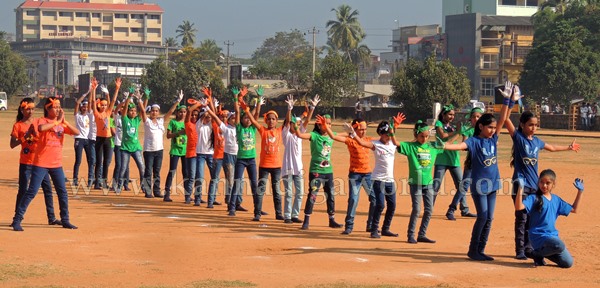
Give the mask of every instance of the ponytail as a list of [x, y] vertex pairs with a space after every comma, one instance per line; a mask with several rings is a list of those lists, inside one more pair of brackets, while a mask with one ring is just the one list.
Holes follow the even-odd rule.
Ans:
[[[538, 185], [538, 189], [536, 191], [536, 200], [534, 204], [534, 209], [539, 212], [541, 213], [543, 209], [543, 203], [544, 205], [543, 197], [543, 193], [539, 187], [539, 183]], [[548, 176], [554, 179], [555, 180], [556, 179], [556, 175], [554, 171], [550, 169], [546, 169], [541, 172], [538, 179], [542, 179], [544, 177]]]

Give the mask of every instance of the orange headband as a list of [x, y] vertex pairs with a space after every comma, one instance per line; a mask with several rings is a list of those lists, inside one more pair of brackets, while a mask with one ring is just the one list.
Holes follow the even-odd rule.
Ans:
[[366, 127], [367, 125], [365, 121], [360, 121], [362, 122], [358, 122], [352, 125], [353, 128], [356, 129], [363, 125]]
[[20, 107], [24, 109], [31, 108], [35, 108], [35, 104], [32, 102], [22, 102], [20, 106]]
[[264, 114], [263, 115], [263, 116], [266, 122], [266, 120], [268, 115], [270, 114], [274, 114], [276, 117], [277, 118], [278, 118], [278, 114], [273, 110], [271, 110], [269, 111]]
[[45, 106], [46, 109], [52, 107], [56, 106], [54, 105], [58, 105], [59, 108], [60, 106], [60, 100], [58, 99], [53, 99], [49, 98], [49, 101], [51, 101], [47, 104]]

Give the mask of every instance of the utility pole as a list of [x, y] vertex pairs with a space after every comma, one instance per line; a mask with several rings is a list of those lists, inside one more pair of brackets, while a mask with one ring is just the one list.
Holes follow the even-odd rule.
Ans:
[[224, 86], [228, 87], [229, 83], [229, 78], [230, 52], [230, 46], [234, 46], [234, 42], [230, 42], [229, 40], [223, 44], [227, 46], [226, 66], [226, 85]]
[[312, 41], [312, 72], [311, 77], [312, 75], [312, 80], [314, 81], [315, 74], [316, 58], [316, 33], [317, 35], [320, 31], [313, 27], [312, 31], [309, 30], [309, 33], [312, 33], [313, 38]]

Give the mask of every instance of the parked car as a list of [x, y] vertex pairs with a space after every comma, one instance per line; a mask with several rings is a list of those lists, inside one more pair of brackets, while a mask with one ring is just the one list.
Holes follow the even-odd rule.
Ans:
[[8, 109], [8, 107], [7, 94], [4, 92], [0, 92], [0, 111], [4, 111]]

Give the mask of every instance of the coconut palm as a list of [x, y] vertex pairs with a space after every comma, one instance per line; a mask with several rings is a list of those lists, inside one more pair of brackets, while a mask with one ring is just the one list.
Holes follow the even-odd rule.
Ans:
[[222, 50], [222, 48], [217, 45], [215, 40], [213, 39], [204, 39], [200, 44], [199, 51], [202, 59], [205, 60], [216, 60], [219, 56]]
[[327, 21], [326, 26], [328, 29], [327, 33], [331, 44], [334, 47], [349, 55], [349, 51], [357, 48], [362, 40], [366, 36], [357, 17], [360, 13], [356, 10], [352, 10], [351, 6], [345, 5], [341, 5], [336, 9], [332, 9], [336, 14], [336, 20], [331, 20]]
[[195, 42], [195, 34], [198, 30], [194, 28], [194, 23], [191, 22], [187, 20], [184, 20], [183, 23], [178, 26], [176, 30], [177, 36], [177, 38], [181, 38], [181, 45], [184, 47], [189, 46], [193, 46]]
[[170, 47], [177, 47], [178, 45], [177, 41], [176, 39], [172, 37], [167, 37], [169, 38], [165, 38], [164, 42], [165, 46]]

